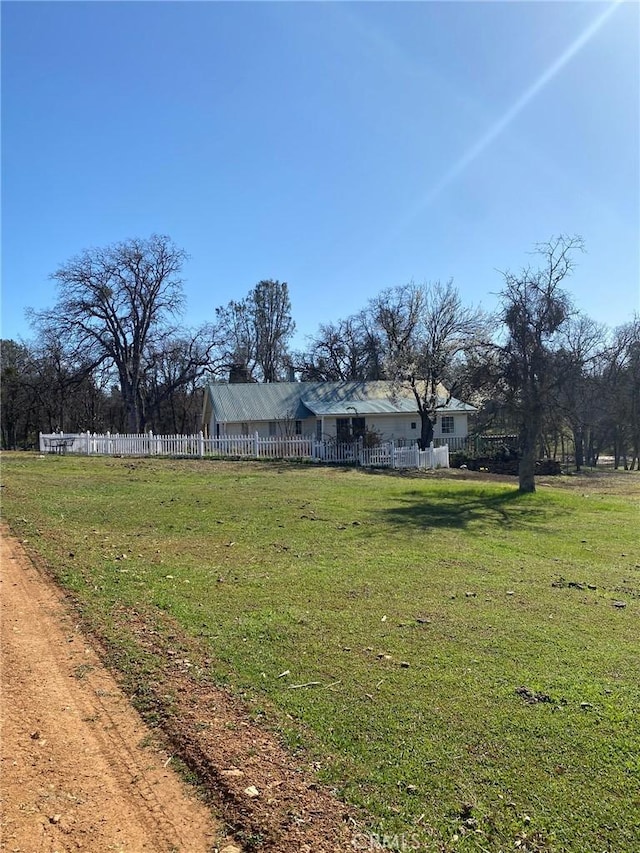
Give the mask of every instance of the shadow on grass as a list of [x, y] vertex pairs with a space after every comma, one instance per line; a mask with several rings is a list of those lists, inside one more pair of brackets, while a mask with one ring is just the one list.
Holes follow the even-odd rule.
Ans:
[[396, 500], [398, 505], [379, 512], [386, 522], [395, 526], [424, 529], [435, 528], [465, 528], [474, 524], [484, 524], [494, 526], [524, 527], [543, 523], [550, 518], [567, 512], [555, 502], [545, 506], [536, 497], [521, 494], [516, 488], [497, 492], [484, 493], [478, 488], [463, 488], [449, 489], [445, 487], [437, 489], [437, 494], [431, 494], [416, 490], [409, 491]]

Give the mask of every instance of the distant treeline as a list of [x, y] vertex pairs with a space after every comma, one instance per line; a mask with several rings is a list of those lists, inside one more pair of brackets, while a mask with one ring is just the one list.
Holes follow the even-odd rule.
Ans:
[[420, 444], [429, 444], [437, 408], [443, 404], [434, 391], [441, 382], [452, 395], [477, 405], [476, 430], [517, 434], [522, 458], [573, 456], [577, 466], [595, 463], [602, 453], [614, 454], [616, 465], [637, 466], [640, 449], [640, 318], [636, 316], [614, 331], [579, 312], [561, 285], [572, 271], [574, 254], [582, 250], [581, 238], [560, 236], [537, 246], [539, 267], [504, 273], [499, 309], [493, 316], [463, 303], [452, 281], [415, 283], [383, 290], [354, 315], [322, 323], [301, 351], [290, 348], [295, 326], [287, 283], [269, 279], [258, 282], [245, 297], [211, 311], [211, 318], [198, 329], [185, 328], [179, 320], [185, 302], [181, 272], [186, 255], [168, 237], [155, 235], [82, 252], [51, 275], [57, 283], [57, 302], [48, 310], [30, 313], [34, 339], [26, 341], [2, 340], [1, 435], [3, 449], [35, 448], [39, 431], [192, 433], [200, 428], [203, 383], [210, 381], [257, 382], [388, 379], [413, 391], [421, 421]]

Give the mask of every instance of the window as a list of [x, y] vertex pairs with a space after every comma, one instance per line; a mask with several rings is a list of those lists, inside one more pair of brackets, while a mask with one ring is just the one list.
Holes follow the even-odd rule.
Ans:
[[249, 424], [246, 422], [242, 422], [241, 425], [241, 433], [244, 437], [249, 435]]
[[318, 419], [316, 422], [316, 440], [321, 442], [322, 438], [322, 420]]
[[454, 434], [455, 430], [454, 425], [454, 416], [442, 416], [441, 421], [441, 435], [450, 434]]
[[275, 421], [270, 421], [268, 424], [269, 437], [275, 437], [277, 433], [276, 430], [277, 425]]
[[296, 420], [295, 423], [295, 435], [302, 435], [302, 420]]
[[415, 422], [411, 422], [411, 428], [412, 430], [416, 430], [417, 426], [417, 423]]

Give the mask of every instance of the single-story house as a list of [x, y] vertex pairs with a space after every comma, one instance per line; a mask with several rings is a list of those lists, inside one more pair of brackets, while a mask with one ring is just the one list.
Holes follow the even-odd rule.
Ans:
[[[399, 389], [390, 382], [382, 381], [358, 382], [331, 382], [233, 383], [211, 383], [206, 387], [203, 411], [203, 432], [210, 437], [249, 435], [258, 434], [259, 438], [296, 435], [341, 441], [370, 432], [376, 434], [383, 440], [396, 440], [411, 444], [420, 437], [420, 419], [415, 399], [410, 389]], [[438, 408], [433, 439], [465, 439], [468, 434], [468, 414], [476, 411], [474, 407], [454, 398], [447, 399], [446, 390], [442, 388], [442, 408]]]

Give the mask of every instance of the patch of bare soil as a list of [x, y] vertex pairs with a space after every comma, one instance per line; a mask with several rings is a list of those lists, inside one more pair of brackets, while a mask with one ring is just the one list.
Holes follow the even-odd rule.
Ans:
[[335, 853], [352, 850], [363, 836], [357, 833], [357, 818], [329, 789], [318, 782], [315, 767], [296, 760], [267, 727], [253, 720], [246, 702], [213, 685], [204, 674], [210, 662], [199, 642], [181, 635], [171, 616], [155, 613], [155, 627], [140, 613], [128, 610], [115, 616], [120, 623], [124, 622], [139, 647], [153, 654], [155, 660], [164, 662], [161, 671], [155, 671], [141, 686], [144, 695], [137, 698], [158, 721], [158, 725], [171, 747], [204, 784], [211, 803], [247, 851], [278, 853]]
[[547, 478], [543, 477], [537, 478], [537, 485], [542, 487], [549, 486], [575, 491], [583, 495], [594, 494], [608, 494], [619, 497], [628, 496], [633, 498], [640, 496], [640, 472], [601, 468], [603, 469], [584, 469], [580, 472], [571, 471], [560, 476]]
[[216, 850], [221, 826], [215, 823], [208, 808], [191, 794], [166, 761], [167, 756], [146, 746], [148, 731], [92, 649], [75, 627], [57, 589], [39, 574], [15, 540], [3, 534], [1, 546], [1, 668], [2, 681], [0, 771], [0, 849], [12, 853], [91, 851], [152, 851], [156, 853], [187, 851], [198, 853]]
[[[640, 492], [640, 472], [617, 470], [605, 467], [598, 469], [584, 469], [580, 472], [571, 471], [556, 475], [536, 475], [536, 488], [560, 488], [585, 493], [638, 496]], [[518, 488], [518, 476], [481, 471], [472, 471], [468, 469], [450, 468], [424, 471], [379, 471], [383, 475], [394, 475], [405, 478], [411, 477], [423, 479], [456, 480], [506, 484]]]
[[[220, 841], [221, 831], [202, 802], [185, 793], [185, 786], [170, 768], [178, 758], [199, 776], [209, 802], [227, 827], [233, 828], [244, 849], [278, 853], [334, 853], [351, 850], [356, 824], [345, 805], [316, 781], [312, 768], [298, 765], [270, 731], [251, 720], [245, 704], [194, 675], [199, 652], [184, 645], [177, 659], [175, 647], [169, 649], [165, 632], [157, 632], [141, 617], [128, 613], [129, 627], [141, 646], [160, 655], [167, 665], [148, 683], [139, 685], [160, 710], [158, 728], [150, 733], [96, 653], [101, 648], [80, 633], [59, 589], [35, 568], [15, 539], [2, 535], [2, 735], [0, 789], [0, 849], [9, 853], [97, 851], [158, 851], [239, 851], [230, 840]], [[165, 751], [156, 748], [160, 729]]]

